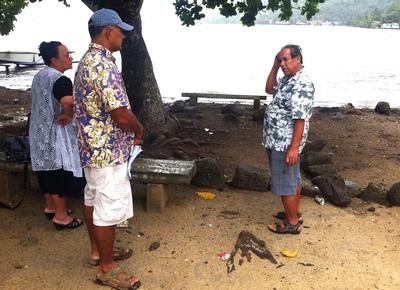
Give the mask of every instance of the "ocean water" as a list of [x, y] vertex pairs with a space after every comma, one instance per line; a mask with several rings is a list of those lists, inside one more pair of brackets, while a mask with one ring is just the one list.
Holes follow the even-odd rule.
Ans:
[[[340, 106], [350, 102], [357, 107], [374, 107], [380, 101], [390, 102], [391, 107], [400, 107], [400, 59], [396, 57], [395, 51], [400, 38], [400, 30], [368, 29], [347, 27], [319, 26], [260, 25], [250, 28], [239, 25], [220, 25], [200, 24], [193, 27], [182, 27], [172, 5], [164, 3], [162, 8], [150, 1], [145, 1], [142, 11], [143, 35], [152, 60], [156, 77], [164, 103], [181, 99], [181, 92], [205, 92], [239, 94], [264, 94], [265, 82], [273, 62], [274, 56], [284, 44], [291, 43], [299, 44], [303, 48], [304, 66], [312, 78], [316, 88], [315, 102], [317, 106]], [[18, 18], [15, 31], [8, 36], [0, 37], [0, 50], [36, 51], [41, 41], [58, 40], [66, 44], [69, 49], [75, 51], [74, 59], [78, 60], [85, 51], [90, 40], [87, 31], [87, 22], [92, 12], [78, 0], [70, 0], [71, 8], [65, 8], [54, 0], [44, 0], [41, 2], [29, 5]], [[4, 67], [0, 67], [0, 85], [11, 88], [29, 88], [34, 75], [40, 67], [19, 69], [13, 68], [10, 75], [6, 76]], [[65, 72], [73, 79], [74, 69]], [[50, 11], [59, 11], [62, 13], [50, 13]], [[272, 100], [269, 95], [266, 102]]]

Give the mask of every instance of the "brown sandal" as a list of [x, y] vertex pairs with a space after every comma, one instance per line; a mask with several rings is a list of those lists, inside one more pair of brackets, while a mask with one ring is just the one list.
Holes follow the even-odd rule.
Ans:
[[134, 290], [139, 288], [141, 284], [141, 282], [136, 278], [132, 276], [129, 277], [128, 274], [123, 271], [118, 267], [116, 269], [109, 272], [108, 272], [102, 276], [96, 276], [96, 278], [95, 283], [101, 285], [106, 286], [110, 286], [116, 289], [123, 289]]
[[[133, 252], [132, 248], [127, 250], [122, 247], [114, 247], [113, 250], [113, 260], [115, 261], [127, 259], [132, 256]], [[99, 258], [95, 259], [90, 258], [89, 263], [89, 264], [93, 266], [96, 266], [100, 265], [100, 260]]]

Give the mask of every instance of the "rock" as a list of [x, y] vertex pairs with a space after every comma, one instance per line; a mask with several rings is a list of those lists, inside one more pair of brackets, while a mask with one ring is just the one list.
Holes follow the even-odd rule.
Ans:
[[348, 103], [346, 104], [341, 107], [341, 111], [346, 114], [349, 112], [354, 110], [355, 108], [353, 104], [352, 103]]
[[182, 112], [186, 106], [185, 102], [181, 100], [179, 100], [175, 102], [170, 106], [169, 111], [169, 112], [173, 113]]
[[398, 183], [393, 184], [391, 188], [389, 190], [387, 194], [388, 199], [390, 203], [391, 204], [395, 206], [400, 206], [400, 182], [396, 182]]
[[349, 195], [343, 178], [336, 174], [326, 174], [313, 178], [312, 181], [319, 189], [321, 192], [322, 196], [328, 200], [333, 204], [337, 206], [345, 206], [351, 202], [351, 199]]
[[382, 102], [378, 102], [375, 108], [375, 112], [381, 114], [386, 115], [390, 115], [390, 106], [388, 102], [386, 102], [380, 101]]
[[302, 188], [301, 195], [311, 197], [313, 197], [313, 199], [316, 195], [320, 195], [321, 194], [321, 190], [320, 192], [319, 188], [312, 184], [312, 183], [308, 178], [302, 177]]
[[265, 108], [261, 109], [260, 109], [253, 113], [252, 117], [253, 121], [262, 121], [264, 120]]
[[322, 151], [322, 149], [326, 146], [327, 142], [326, 140], [322, 139], [316, 139], [318, 140], [311, 141], [307, 141], [304, 148], [302, 152], [304, 153], [312, 151], [318, 152]]
[[397, 115], [400, 115], [400, 108], [392, 108], [390, 111], [390, 113]]
[[350, 197], [358, 197], [360, 196], [362, 192], [362, 188], [359, 185], [352, 181], [346, 180], [345, 181], [345, 185], [348, 191], [348, 193]]
[[300, 155], [300, 166], [303, 171], [307, 171], [308, 166], [318, 165], [329, 164], [333, 164], [332, 158], [329, 154], [320, 152], [315, 152], [312, 151], [301, 154]]
[[224, 179], [224, 170], [216, 160], [211, 158], [206, 158], [195, 161], [197, 166], [197, 171], [191, 182], [193, 184], [202, 187], [214, 188], [220, 190], [225, 186]]
[[238, 117], [245, 116], [251, 116], [252, 114], [252, 113], [246, 110], [238, 108], [233, 104], [229, 104], [224, 106], [221, 108], [221, 113], [224, 114], [233, 114]]
[[338, 107], [324, 107], [320, 109], [319, 112], [322, 113], [329, 113], [340, 112], [340, 108]]
[[307, 168], [307, 172], [311, 178], [316, 177], [325, 174], [337, 174], [337, 170], [334, 165], [330, 164], [323, 164], [321, 165], [316, 165], [308, 166]]
[[369, 184], [364, 190], [360, 196], [361, 197], [366, 200], [378, 203], [378, 204], [385, 205], [388, 203], [388, 197], [387, 190], [383, 185], [375, 183], [369, 183]]
[[239, 165], [236, 169], [233, 179], [232, 185], [237, 188], [255, 190], [262, 191], [266, 191], [269, 189], [271, 177], [268, 171], [251, 166], [243, 165]]
[[240, 121], [240, 119], [234, 114], [231, 113], [223, 115], [223, 120], [227, 122], [235, 123], [239, 123]]
[[344, 115], [341, 113], [336, 113], [332, 116], [332, 120], [342, 120], [344, 119]]
[[196, 114], [200, 113], [200, 110], [198, 106], [185, 106], [183, 110], [184, 113], [192, 114]]
[[153, 251], [159, 248], [160, 247], [160, 243], [157, 241], [155, 242], [153, 242], [150, 246], [148, 250], [151, 251]]

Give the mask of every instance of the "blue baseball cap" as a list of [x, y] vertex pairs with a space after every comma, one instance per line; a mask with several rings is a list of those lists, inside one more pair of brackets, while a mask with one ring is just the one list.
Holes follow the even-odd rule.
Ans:
[[113, 10], [104, 8], [94, 12], [90, 19], [88, 23], [88, 26], [96, 27], [111, 26], [117, 26], [123, 30], [125, 31], [129, 31], [133, 30], [133, 26], [130, 25], [122, 21], [118, 14]]

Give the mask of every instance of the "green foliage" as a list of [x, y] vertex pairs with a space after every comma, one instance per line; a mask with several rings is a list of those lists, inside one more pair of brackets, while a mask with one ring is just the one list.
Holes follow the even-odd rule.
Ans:
[[372, 24], [371, 21], [377, 21], [379, 22], [383, 12], [385, 11], [393, 0], [330, 0], [325, 3], [319, 7], [320, 11], [316, 19], [323, 21], [329, 21], [336, 22], [340, 23], [344, 25], [350, 25], [364, 27], [368, 27]]
[[395, 0], [389, 5], [388, 9], [384, 12], [382, 16], [382, 20], [387, 23], [391, 23], [395, 22], [396, 23], [400, 23], [400, 0]]
[[[30, 3], [28, 2], [34, 3], [38, 1], [36, 0], [0, 0], [0, 35], [4, 36], [9, 34], [10, 32], [14, 30], [14, 23], [16, 20], [16, 15], [20, 14], [25, 7]], [[68, 0], [58, 0], [58, 2], [62, 2], [65, 6], [69, 7]], [[38, 0], [40, 2], [43, 0]]]
[[238, 13], [242, 15], [240, 21], [243, 25], [250, 26], [255, 25], [257, 15], [265, 13], [269, 10], [273, 12], [280, 11], [278, 17], [282, 20], [289, 20], [293, 15], [293, 9], [300, 10], [302, 15], [305, 15], [308, 20], [310, 19], [319, 12], [318, 5], [325, 2], [325, 0], [305, 0], [302, 6], [298, 5], [299, 0], [268, 0], [268, 4], [266, 5], [260, 0], [244, 0], [240, 1], [232, 0], [202, 0], [200, 5], [197, 3], [201, 1], [193, 0], [176, 0], [173, 4], [175, 7], [176, 14], [182, 22], [182, 24], [187, 26], [194, 25], [196, 20], [200, 20], [206, 16], [203, 12], [202, 14], [203, 8], [212, 9], [219, 8], [220, 14], [228, 18], [237, 15]]
[[24, 0], [0, 0], [0, 35], [6, 35], [14, 29], [14, 21], [16, 21], [16, 17], [15, 16], [19, 14], [28, 4], [28, 2]]

